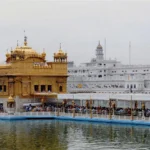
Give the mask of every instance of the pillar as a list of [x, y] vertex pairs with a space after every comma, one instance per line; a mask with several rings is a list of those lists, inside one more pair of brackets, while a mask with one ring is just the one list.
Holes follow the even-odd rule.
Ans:
[[131, 115], [130, 119], [133, 120], [133, 111], [132, 110], [133, 106], [132, 95], [131, 96]]

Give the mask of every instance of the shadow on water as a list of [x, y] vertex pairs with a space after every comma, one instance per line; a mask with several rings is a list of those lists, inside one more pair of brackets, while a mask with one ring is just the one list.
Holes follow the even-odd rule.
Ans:
[[21, 121], [0, 121], [0, 145], [2, 150], [26, 150], [30, 149], [35, 150], [85, 150], [112, 149], [110, 150], [116, 149], [120, 150], [121, 149], [150, 149], [149, 138], [150, 140], [150, 127], [147, 126], [115, 124], [102, 123], [90, 122], [72, 121], [54, 120], [23, 120]]

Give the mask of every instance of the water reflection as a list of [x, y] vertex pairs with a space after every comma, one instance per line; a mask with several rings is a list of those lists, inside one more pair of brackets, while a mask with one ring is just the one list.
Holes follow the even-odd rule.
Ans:
[[150, 149], [149, 139], [150, 139], [150, 127], [134, 126], [127, 126], [107, 124], [92, 123], [82, 122], [60, 121], [54, 120], [28, 120], [26, 121], [0, 121], [0, 145], [1, 149], [12, 150], [26, 150], [30, 149], [35, 150], [84, 150], [112, 149], [110, 150], [117, 149]]

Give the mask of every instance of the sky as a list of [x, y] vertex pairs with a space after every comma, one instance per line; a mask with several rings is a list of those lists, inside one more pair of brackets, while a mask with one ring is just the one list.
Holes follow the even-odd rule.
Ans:
[[106, 38], [106, 59], [116, 59], [124, 64], [129, 64], [129, 41], [131, 41], [131, 64], [150, 64], [150, 1], [122, 0], [52, 0], [0, 0], [0, 47], [1, 53], [0, 58], [0, 62], [5, 61], [5, 55], [8, 48], [8, 51], [15, 48], [18, 40], [20, 46], [23, 45], [24, 35], [24, 29], [26, 35], [28, 38], [28, 45], [40, 53], [42, 53], [44, 48], [47, 55], [46, 58], [49, 61], [53, 61], [53, 53], [58, 51], [61, 43], [62, 50], [68, 53], [68, 61], [73, 61], [77, 66], [81, 63], [88, 62], [95, 56], [95, 50], [99, 42], [99, 40], [104, 49], [104, 41]]

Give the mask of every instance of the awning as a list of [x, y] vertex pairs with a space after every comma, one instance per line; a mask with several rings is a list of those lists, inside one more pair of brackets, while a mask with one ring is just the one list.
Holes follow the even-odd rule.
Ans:
[[150, 94], [109, 94], [93, 93], [80, 93], [76, 94], [58, 94], [58, 99], [61, 100], [66, 99], [70, 99], [74, 100], [72, 99], [78, 100], [76, 99], [81, 100], [91, 100], [89, 99], [96, 100], [100, 100], [107, 101], [111, 99], [112, 100], [127, 101], [141, 101], [150, 102]]

